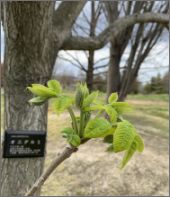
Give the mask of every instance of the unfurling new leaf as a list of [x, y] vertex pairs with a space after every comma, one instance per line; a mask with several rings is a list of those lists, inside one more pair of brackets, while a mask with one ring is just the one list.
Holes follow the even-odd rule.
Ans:
[[122, 161], [120, 165], [120, 169], [122, 169], [128, 162], [132, 157], [134, 154], [136, 150], [136, 144], [137, 143], [133, 142], [132, 143], [128, 150], [126, 151]]
[[114, 133], [114, 141], [113, 139], [114, 148], [115, 152], [118, 152], [126, 150], [130, 147], [135, 137], [136, 133], [136, 131], [134, 127], [127, 121], [123, 121], [123, 122], [118, 123], [118, 125]]
[[84, 99], [83, 103], [83, 107], [87, 107], [90, 106], [97, 97], [98, 95], [98, 91], [97, 91], [95, 92], [94, 92], [90, 94]]
[[109, 105], [106, 105], [105, 108], [105, 110], [108, 115], [110, 119], [111, 123], [116, 123], [117, 122], [118, 114], [114, 108]]
[[118, 94], [117, 93], [113, 93], [109, 96], [108, 100], [109, 104], [110, 104], [117, 101], [118, 99]]
[[59, 96], [58, 98], [53, 99], [53, 104], [54, 110], [57, 111], [55, 112], [59, 114], [61, 113], [73, 104], [73, 99], [71, 97], [62, 95], [63, 96]]
[[67, 141], [72, 145], [76, 147], [78, 147], [81, 143], [81, 139], [80, 138], [75, 132], [72, 128], [66, 128], [62, 131], [63, 137], [67, 138]]
[[[32, 86], [27, 88], [36, 96], [29, 101], [29, 102], [35, 105], [40, 105], [44, 103], [49, 99], [52, 99], [52, 104], [54, 109], [58, 114], [62, 112], [67, 109], [70, 115], [71, 119], [71, 126], [73, 127], [66, 128], [62, 131], [62, 135], [66, 138], [68, 143], [73, 146], [76, 147], [92, 138], [104, 138], [103, 141], [109, 144], [107, 150], [117, 153], [118, 152], [125, 151], [123, 159], [119, 168], [123, 168], [128, 162], [136, 151], [143, 152], [144, 148], [144, 143], [141, 137], [137, 132], [133, 125], [122, 117], [123, 113], [131, 111], [131, 108], [129, 104], [125, 102], [118, 102], [118, 93], [113, 93], [109, 96], [107, 104], [104, 104], [100, 98], [98, 100], [98, 91], [90, 93], [88, 89], [86, 84], [79, 83], [77, 86], [76, 94], [74, 100], [72, 97], [62, 94], [62, 88], [59, 82], [55, 80], [51, 80], [47, 82], [47, 87], [43, 85], [39, 84], [32, 84]], [[79, 115], [75, 114], [73, 109], [74, 103], [79, 110]], [[100, 117], [104, 114], [107, 115], [108, 119]], [[91, 114], [94, 113], [95, 117]], [[93, 119], [90, 118], [93, 117]]]
[[136, 147], [137, 151], [139, 152], [143, 152], [144, 148], [144, 143], [140, 135], [136, 134], [134, 141], [135, 141], [137, 146]]
[[44, 103], [47, 99], [45, 98], [39, 97], [35, 97], [31, 99], [30, 98], [29, 103], [36, 105], [40, 105]]
[[76, 106], [79, 108], [81, 108], [83, 105], [84, 99], [89, 95], [89, 91], [86, 84], [78, 84], [77, 87], [75, 99]]
[[121, 114], [132, 111], [132, 109], [130, 105], [126, 102], [112, 102], [111, 105], [117, 112], [119, 114]]
[[102, 118], [97, 118], [90, 120], [87, 125], [84, 132], [84, 137], [87, 138], [94, 138], [103, 137], [112, 133], [112, 126], [106, 119]]
[[118, 123], [118, 126], [116, 130], [115, 131], [113, 139], [114, 152], [126, 151], [122, 161], [121, 164], [120, 168], [123, 168], [128, 162], [131, 158], [137, 149], [138, 152], [143, 152], [144, 148], [144, 144], [142, 139], [140, 135], [138, 134], [137, 134], [136, 130], [132, 124], [127, 121], [123, 121], [123, 122]]
[[55, 97], [57, 94], [52, 90], [47, 87], [44, 86], [39, 84], [32, 84], [32, 87], [28, 87], [29, 90], [36, 96], [38, 96], [44, 98], [48, 98]]
[[62, 88], [59, 82], [55, 80], [50, 80], [49, 82], [48, 80], [48, 84], [47, 82], [48, 87], [52, 90], [57, 94], [60, 94], [62, 92]]

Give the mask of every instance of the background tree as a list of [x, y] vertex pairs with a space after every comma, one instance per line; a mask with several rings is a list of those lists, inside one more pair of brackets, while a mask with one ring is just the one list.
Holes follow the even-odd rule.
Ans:
[[3, 87], [3, 84], [4, 78], [3, 74], [4, 70], [3, 72], [4, 68], [4, 64], [1, 63], [0, 65], [1, 69], [0, 67], [1, 79], [1, 87]]
[[[137, 25], [133, 25], [128, 28], [119, 35], [111, 40], [110, 47], [110, 63], [108, 72], [107, 91], [107, 97], [113, 92], [119, 92], [119, 99], [123, 101], [128, 93], [130, 88], [136, 79], [139, 71], [142, 64], [158, 41], [163, 31], [164, 27], [158, 24], [139, 24]], [[105, 2], [106, 12], [107, 17], [109, 23], [113, 23], [121, 14], [126, 16], [131, 14], [140, 13], [153, 12], [151, 11], [167, 13], [169, 5], [167, 1], [159, 2], [151, 1], [153, 2], [139, 1], [134, 2], [131, 1], [127, 2]], [[130, 48], [130, 52], [125, 64], [124, 69], [120, 70], [120, 65], [121, 59], [126, 49], [126, 48]]]
[[[139, 24], [137, 25], [133, 25], [129, 27], [115, 37], [113, 36], [110, 42], [110, 58], [107, 57], [99, 59], [99, 61], [95, 62], [94, 57], [95, 51], [93, 54], [93, 58], [89, 58], [89, 51], [84, 51], [87, 61], [84, 65], [81, 60], [76, 53], [73, 56], [72, 53], [67, 52], [68, 57], [62, 58], [80, 69], [85, 72], [86, 76], [86, 80], [87, 84], [91, 84], [89, 88], [92, 89], [92, 82], [96, 83], [93, 78], [108, 69], [107, 84], [107, 97], [113, 92], [119, 92], [119, 99], [122, 100], [125, 98], [130, 88], [135, 81], [137, 77], [142, 64], [146, 59], [151, 51], [155, 46], [161, 36], [164, 27], [157, 24]], [[130, 2], [120, 1], [121, 2], [113, 1], [108, 1], [104, 3], [92, 4], [90, 14], [95, 16], [95, 7], [97, 7], [96, 10], [100, 10], [100, 12], [104, 12], [105, 16], [108, 22], [108, 25], [113, 23], [115, 21], [121, 16], [126, 16], [137, 13], [147, 13], [153, 11], [159, 12], [163, 12], [167, 13], [168, 9], [168, 2], [165, 1], [161, 2], [151, 2], [139, 1], [135, 2], [129, 1]], [[74, 29], [78, 36], [79, 31], [87, 36], [91, 30], [102, 33], [98, 26], [107, 26], [106, 21], [104, 23], [99, 20], [100, 18], [98, 13], [98, 22], [92, 20], [96, 17], [89, 18], [85, 12], [79, 21], [75, 24]], [[129, 55], [125, 62], [123, 66], [121, 66], [121, 62], [125, 53], [127, 53], [128, 50]], [[86, 25], [82, 26], [82, 20], [86, 21]], [[99, 67], [96, 63], [100, 63]], [[91, 59], [94, 61], [88, 61]]]
[[[2, 2], [2, 21], [5, 33], [5, 48], [4, 71], [6, 79], [4, 84], [5, 104], [5, 129], [22, 130], [47, 130], [47, 105], [37, 108], [28, 104], [31, 95], [27, 92], [26, 87], [33, 83], [39, 83], [44, 84], [50, 79], [55, 61], [59, 50], [94, 50], [104, 47], [110, 40], [110, 36], [116, 37], [127, 28], [137, 23], [152, 22], [162, 23], [166, 27], [169, 19], [168, 15], [156, 13], [139, 14], [117, 19], [114, 23], [109, 25], [104, 31], [97, 36], [90, 38], [78, 36], [72, 36], [71, 31], [72, 27], [77, 17], [83, 8], [86, 2], [85, 1], [61, 2], [56, 7], [55, 2], [6, 2]], [[44, 158], [30, 158], [26, 159], [2, 159], [1, 178], [1, 196], [10, 196], [23, 195], [25, 192], [35, 181], [39, 177], [43, 170]]]
[[128, 92], [129, 95], [129, 93], [136, 94], [140, 93], [142, 89], [142, 85], [140, 81], [137, 79], [135, 79], [135, 80], [132, 84]]
[[152, 77], [149, 83], [147, 83], [144, 87], [144, 92], [147, 93], [154, 93], [158, 94], [167, 93], [165, 94], [169, 93], [168, 86], [169, 73], [166, 73], [162, 78], [160, 74], [159, 73], [156, 77]]
[[[73, 27], [72, 33], [76, 36], [80, 36], [84, 35], [86, 37], [92, 38], [92, 39], [102, 31], [102, 30], [101, 26], [105, 26], [106, 25], [101, 22], [101, 18], [103, 18], [103, 6], [101, 2], [90, 1], [88, 9], [89, 9], [88, 13], [85, 12], [88, 10], [83, 10], [81, 15], [76, 22]], [[97, 61], [95, 58], [95, 49], [88, 49], [90, 50], [83, 51], [85, 59], [86, 59], [86, 63], [83, 64], [82, 61], [79, 56], [75, 53], [73, 54], [68, 51], [65, 51], [68, 57], [66, 57], [63, 55], [59, 55], [59, 58], [68, 62], [85, 73], [86, 80], [85, 78], [85, 80], [90, 91], [92, 91], [96, 82], [94, 80], [95, 77], [100, 74], [100, 69], [104, 68], [109, 66], [104, 62], [109, 58], [99, 58]]]

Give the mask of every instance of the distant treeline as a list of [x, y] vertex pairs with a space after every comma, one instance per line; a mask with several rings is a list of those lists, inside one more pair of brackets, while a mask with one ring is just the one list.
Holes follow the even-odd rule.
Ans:
[[[151, 79], [147, 84], [143, 85], [142, 83], [137, 80], [135, 80], [131, 87], [129, 91], [129, 94], [139, 94], [137, 93], [147, 94], [151, 93], [160, 94], [169, 93], [169, 84], [168, 86], [169, 80], [169, 72], [167, 72], [164, 76], [160, 77], [162, 76], [159, 74], [156, 76], [151, 78]], [[63, 73], [63, 74], [53, 76], [53, 78], [54, 78], [60, 81], [60, 82], [63, 86], [65, 88], [70, 90], [74, 88], [77, 82], [81, 81], [85, 81], [85, 76], [75, 76]], [[106, 92], [106, 75], [102, 74], [104, 75], [99, 75], [94, 78], [93, 90], [99, 90], [103, 92]]]

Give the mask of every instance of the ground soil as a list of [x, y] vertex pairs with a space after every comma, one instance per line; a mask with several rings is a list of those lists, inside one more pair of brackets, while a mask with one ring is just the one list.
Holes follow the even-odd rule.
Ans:
[[[92, 195], [117, 196], [126, 195], [131, 196], [136, 195], [157, 196], [159, 195], [164, 196], [168, 196], [169, 192], [169, 158], [168, 149], [169, 147], [168, 138], [162, 136], [157, 132], [153, 133], [149, 132], [149, 128], [144, 125], [137, 126], [140, 133], [144, 139], [145, 145], [145, 151], [141, 154], [136, 153], [132, 159], [123, 170], [119, 170], [118, 166], [122, 158], [123, 154], [108, 153], [106, 150], [107, 145], [103, 143], [100, 139], [90, 141], [80, 147], [78, 152], [73, 154], [70, 158], [60, 165], [45, 183], [42, 189], [42, 195], [54, 196], [63, 195], [71, 196], [76, 195]], [[50, 128], [47, 149], [46, 168], [55, 156], [57, 152], [60, 152], [66, 143], [59, 133], [53, 133], [54, 128], [50, 125]], [[69, 117], [65, 114], [64, 114], [57, 118], [57, 123], [62, 125], [61, 126], [67, 122]], [[56, 120], [56, 116], [51, 113], [49, 119], [50, 117], [49, 125]]]

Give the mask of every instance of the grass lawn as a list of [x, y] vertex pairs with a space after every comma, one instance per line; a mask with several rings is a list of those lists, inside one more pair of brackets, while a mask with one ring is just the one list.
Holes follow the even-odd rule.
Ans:
[[[42, 188], [41, 196], [67, 196], [86, 195], [95, 196], [93, 195], [123, 196], [127, 195], [132, 196], [145, 195], [168, 196], [169, 182], [169, 174], [168, 137], [168, 121], [169, 117], [168, 106], [168, 95], [129, 95], [126, 100], [133, 106], [133, 111], [123, 116], [134, 124], [144, 139], [145, 149], [142, 154], [136, 154], [124, 170], [120, 171], [117, 167], [122, 158], [122, 154], [106, 153], [106, 145], [99, 139], [92, 140], [80, 147], [78, 152], [76, 153], [58, 167], [45, 183]], [[70, 118], [67, 111], [59, 116], [58, 117], [50, 105], [48, 113], [47, 151], [45, 163], [45, 168], [47, 167], [56, 155], [66, 144], [65, 140], [61, 135], [61, 130], [70, 125]], [[103, 101], [105, 98], [103, 93], [100, 97]], [[74, 94], [69, 91], [70, 96]], [[3, 110], [3, 101], [1, 104]]]
[[142, 126], [150, 128], [150, 130], [151, 132], [157, 130], [157, 131], [160, 135], [167, 136], [168, 136], [169, 125], [168, 124], [169, 116], [168, 97], [169, 99], [168, 95], [129, 95], [127, 99], [128, 102], [133, 106], [134, 110], [132, 113], [126, 115], [126, 117], [132, 121], [132, 122], [138, 126]]
[[[151, 131], [156, 130], [154, 129], [159, 130], [159, 134], [164, 136], [168, 136], [168, 124], [169, 114], [168, 107], [169, 95], [165, 94], [150, 94], [146, 95], [138, 94], [136, 95], [128, 95], [127, 100], [132, 106], [134, 110], [130, 113], [125, 115], [126, 118], [132, 121], [135, 125], [140, 126], [145, 125], [145, 127], [149, 127]], [[1, 128], [3, 128], [3, 119], [4, 103], [3, 94], [1, 94], [1, 124]], [[74, 93], [70, 91], [65, 93], [69, 95], [73, 97]], [[103, 93], [101, 93], [100, 99], [104, 101], [105, 98]], [[53, 111], [50, 107], [49, 112]]]
[[128, 95], [127, 99], [133, 99], [140, 100], [144, 100], [159, 101], [167, 101], [168, 103], [169, 99], [169, 95], [165, 94], [145, 94], [147, 95], [141, 94], [135, 94], [137, 95], [133, 94], [129, 94], [131, 95]]
[[[68, 196], [73, 195], [108, 195], [112, 196], [127, 195], [167, 195], [169, 186], [168, 181], [168, 168], [169, 164], [168, 147], [168, 95], [129, 95], [127, 100], [134, 108], [133, 112], [127, 114], [124, 116], [134, 124], [144, 139], [145, 147], [144, 153], [135, 155], [126, 168], [122, 172], [117, 169], [118, 164], [122, 158], [122, 154], [110, 154], [106, 152], [106, 145], [99, 139], [95, 139], [80, 147], [79, 151], [61, 165], [55, 171], [46, 182], [42, 188], [42, 196], [48, 196], [63, 195]], [[48, 127], [48, 134], [47, 153], [45, 166], [48, 166], [57, 153], [65, 146], [66, 142], [62, 137], [60, 131], [65, 127], [70, 126], [70, 118], [67, 112], [57, 116], [51, 108], [49, 108]], [[104, 94], [99, 98], [104, 100]], [[74, 95], [71, 91], [69, 94]]]

